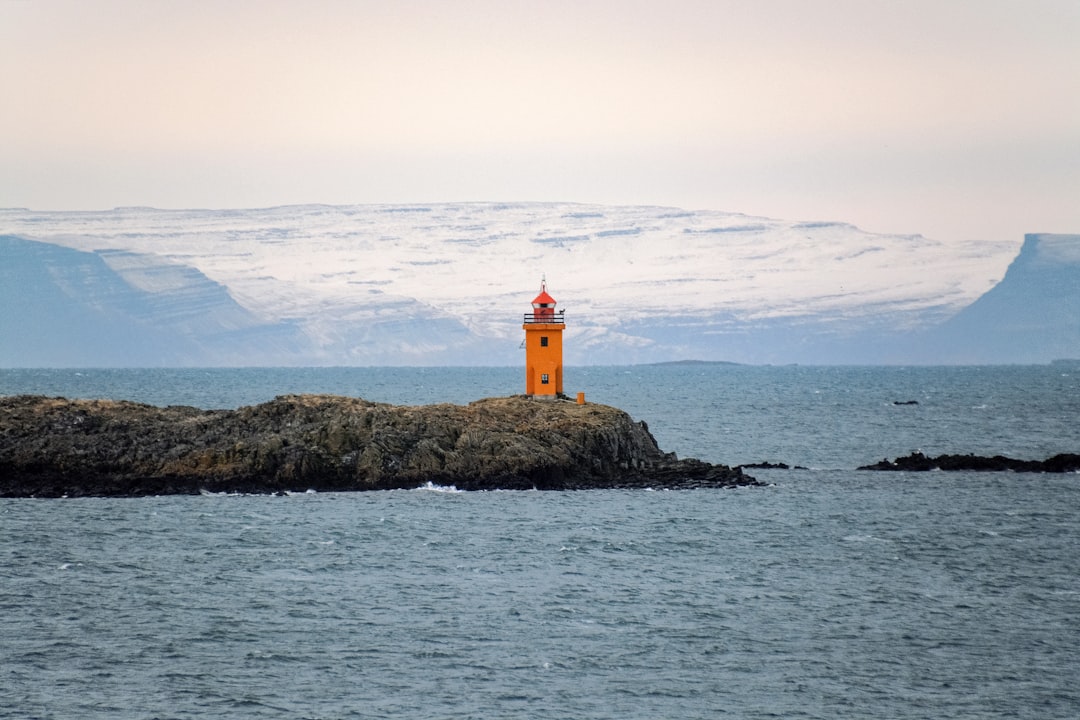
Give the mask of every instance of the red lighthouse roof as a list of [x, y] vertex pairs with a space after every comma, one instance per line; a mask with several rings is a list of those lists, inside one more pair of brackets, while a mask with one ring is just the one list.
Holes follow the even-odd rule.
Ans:
[[556, 301], [546, 292], [546, 281], [542, 281], [541, 292], [532, 302], [533, 308], [540, 308], [545, 307], [554, 308]]
[[525, 324], [557, 324], [561, 325], [563, 323], [562, 310], [557, 315], [555, 310], [556, 300], [546, 292], [546, 281], [542, 281], [540, 294], [533, 299], [532, 303], [533, 313], [526, 314], [524, 320]]

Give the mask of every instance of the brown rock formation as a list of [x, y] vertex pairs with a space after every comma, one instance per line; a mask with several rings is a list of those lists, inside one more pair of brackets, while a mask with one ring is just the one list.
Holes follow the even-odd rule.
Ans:
[[123, 496], [231, 491], [248, 492], [363, 490], [417, 487], [429, 482], [467, 489], [577, 489], [629, 487], [686, 488], [757, 484], [738, 469], [681, 459], [660, 450], [644, 422], [636, 423], [624, 412], [604, 405], [532, 400], [521, 396], [480, 400], [466, 405], [395, 406], [339, 396], [293, 395], [238, 410], [206, 410], [173, 406], [163, 408], [129, 402], [20, 396], [0, 398], [0, 497]]

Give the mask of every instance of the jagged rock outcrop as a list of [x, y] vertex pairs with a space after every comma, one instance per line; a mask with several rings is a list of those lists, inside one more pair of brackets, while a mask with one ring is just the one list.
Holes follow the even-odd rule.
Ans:
[[979, 456], [970, 454], [962, 455], [945, 454], [934, 457], [929, 457], [918, 451], [907, 456], [897, 458], [894, 462], [885, 459], [875, 464], [858, 467], [859, 470], [896, 471], [928, 471], [932, 470], [955, 471], [1002, 471], [1050, 473], [1080, 472], [1080, 454], [1059, 454], [1042, 461], [1021, 460], [998, 455], [991, 457]]
[[681, 460], [660, 450], [644, 422], [635, 422], [624, 412], [604, 405], [531, 400], [523, 396], [480, 400], [466, 405], [395, 406], [353, 398], [323, 395], [289, 395], [259, 405], [232, 410], [207, 410], [175, 406], [163, 408], [130, 402], [19, 396], [0, 398], [0, 497], [119, 496], [212, 492], [343, 491], [418, 487], [429, 482], [467, 489], [579, 489], [630, 487], [687, 488], [757, 484], [740, 470], [693, 460]]

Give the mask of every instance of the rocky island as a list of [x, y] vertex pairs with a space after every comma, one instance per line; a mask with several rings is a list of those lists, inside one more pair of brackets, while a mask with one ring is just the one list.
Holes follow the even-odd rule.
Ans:
[[231, 410], [205, 410], [183, 406], [158, 407], [126, 401], [69, 399], [25, 396], [0, 397], [0, 497], [125, 496], [227, 492], [341, 491], [412, 488], [431, 483], [467, 490], [500, 489], [575, 490], [601, 488], [709, 488], [759, 484], [739, 469], [678, 457], [660, 450], [644, 422], [636, 422], [623, 411], [604, 405], [530, 399], [524, 396], [486, 399], [462, 405], [397, 406], [354, 398], [325, 395], [287, 395], [262, 404]]
[[874, 464], [861, 466], [857, 470], [922, 472], [938, 470], [945, 471], [1005, 471], [1035, 473], [1067, 473], [1080, 472], [1080, 455], [1069, 453], [1059, 454], [1043, 460], [1022, 460], [999, 455], [989, 457], [970, 454], [945, 454], [934, 457], [929, 457], [920, 452], [914, 452], [906, 456], [897, 458], [893, 461], [886, 459]]

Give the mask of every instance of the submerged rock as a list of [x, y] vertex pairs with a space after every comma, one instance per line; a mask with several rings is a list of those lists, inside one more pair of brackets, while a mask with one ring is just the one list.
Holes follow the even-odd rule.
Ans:
[[758, 484], [739, 469], [676, 457], [660, 450], [644, 422], [634, 422], [626, 412], [604, 405], [532, 400], [523, 396], [480, 400], [466, 405], [396, 406], [353, 398], [324, 395], [288, 395], [263, 404], [231, 410], [206, 410], [176, 406], [164, 408], [131, 402], [19, 396], [0, 398], [0, 497], [119, 496], [213, 492], [345, 491], [419, 487], [429, 482], [471, 489], [699, 488]]
[[781, 462], [777, 463], [769, 461], [760, 461], [762, 462], [750, 463], [745, 463], [737, 466], [744, 469], [774, 469], [787, 470], [792, 468], [787, 463]]
[[929, 457], [918, 451], [907, 456], [897, 458], [894, 462], [886, 459], [872, 465], [860, 466], [858, 470], [899, 471], [928, 471], [933, 470], [956, 471], [1003, 471], [1049, 473], [1080, 472], [1080, 454], [1060, 454], [1041, 461], [1020, 460], [1002, 456], [985, 457], [970, 454], [964, 455], [956, 455], [946, 454], [935, 457]]

